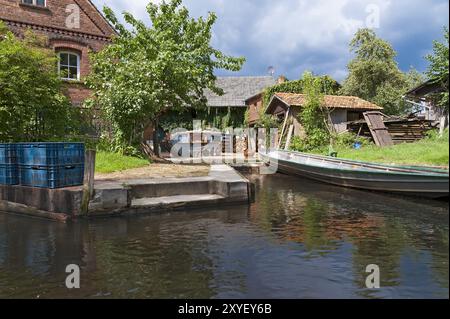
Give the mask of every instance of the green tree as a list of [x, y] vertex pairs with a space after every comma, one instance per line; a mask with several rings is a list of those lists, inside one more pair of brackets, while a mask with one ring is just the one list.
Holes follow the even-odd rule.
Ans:
[[407, 76], [400, 70], [395, 60], [396, 52], [389, 43], [382, 39], [378, 38], [373, 30], [365, 28], [358, 30], [350, 44], [350, 51], [354, 53], [356, 57], [348, 64], [349, 74], [347, 78], [344, 82], [341, 91], [342, 95], [354, 95], [374, 103], [384, 108], [384, 112], [388, 114], [401, 114], [409, 111], [409, 106], [403, 102], [402, 96], [408, 88]]
[[62, 137], [72, 132], [77, 128], [72, 123], [74, 109], [67, 98], [62, 92], [62, 83], [58, 75], [56, 66], [57, 58], [54, 52], [48, 48], [46, 38], [37, 36], [30, 31], [25, 32], [24, 39], [17, 39], [13, 33], [7, 30], [0, 20], [0, 141], [10, 142], [19, 141], [40, 141]]
[[[303, 75], [299, 80], [288, 80], [265, 89], [263, 93], [263, 107], [259, 111], [259, 116], [255, 126], [265, 128], [268, 130], [277, 126], [281, 132], [282, 125], [278, 122], [277, 118], [271, 115], [265, 114], [266, 109], [274, 94], [278, 92], [305, 94], [305, 79]], [[339, 83], [331, 77], [327, 75], [321, 76], [313, 76], [316, 80], [318, 89], [322, 94], [333, 95], [338, 94], [340, 87], [341, 87]], [[293, 145], [299, 150], [304, 147], [304, 141], [297, 137], [293, 137]], [[313, 73], [306, 72], [305, 74], [309, 77]]]
[[449, 30], [445, 26], [444, 31], [445, 42], [433, 41], [433, 54], [427, 55], [426, 58], [430, 63], [426, 73], [429, 78], [434, 80], [439, 83], [443, 87], [445, 92], [439, 94], [438, 99], [438, 105], [443, 108], [448, 112], [449, 102]]
[[423, 83], [427, 80], [427, 78], [424, 74], [419, 72], [418, 70], [413, 67], [410, 67], [409, 71], [405, 74], [406, 76], [406, 78], [408, 89], [411, 89], [416, 87]]
[[[169, 110], [176, 111], [189, 107], [206, 107], [204, 92], [207, 88], [218, 94], [223, 94], [222, 90], [215, 85], [216, 78], [213, 72], [217, 69], [224, 69], [234, 71], [239, 71], [246, 59], [227, 56], [210, 45], [212, 34], [211, 30], [217, 16], [212, 12], [205, 18], [194, 19], [190, 17], [187, 8], [181, 6], [181, 0], [172, 0], [158, 5], [150, 3], [146, 6], [152, 24], [148, 28], [143, 22], [136, 19], [129, 13], [124, 13], [124, 19], [132, 27], [128, 29], [120, 23], [111, 9], [107, 7], [103, 8], [105, 15], [118, 32], [118, 36], [114, 38], [112, 44], [100, 52], [92, 56], [93, 72], [87, 84], [95, 91], [96, 98], [95, 102], [103, 109], [114, 130], [115, 139], [112, 143], [137, 148], [142, 141], [142, 129], [152, 123], [154, 127], [158, 127], [158, 119]], [[157, 146], [154, 152], [159, 156]]]
[[302, 78], [303, 80], [303, 91], [306, 96], [305, 102], [299, 114], [299, 119], [306, 133], [306, 138], [294, 137], [291, 148], [298, 151], [310, 151], [328, 144], [331, 135], [331, 131], [328, 124], [329, 114], [327, 109], [323, 104], [324, 95], [323, 93], [323, 82], [321, 77], [315, 77], [311, 72], [305, 72]]

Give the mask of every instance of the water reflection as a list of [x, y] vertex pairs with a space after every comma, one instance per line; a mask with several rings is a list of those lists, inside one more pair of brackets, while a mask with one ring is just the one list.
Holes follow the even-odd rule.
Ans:
[[[257, 186], [257, 201], [251, 205], [149, 216], [81, 221], [65, 225], [45, 221], [0, 214], [0, 297], [51, 298], [55, 297], [142, 298], [327, 298], [372, 298], [403, 297], [448, 298], [448, 204], [434, 201], [413, 200], [359, 191], [346, 190], [286, 176], [277, 175], [254, 179]], [[68, 291], [65, 287], [65, 267], [72, 262], [82, 267], [81, 289]], [[369, 290], [365, 288], [365, 269], [368, 264], [380, 265], [382, 290]]]
[[[448, 203], [419, 199], [404, 198], [352, 190], [348, 190], [281, 176], [255, 180], [259, 185], [259, 199], [252, 209], [252, 218], [263, 227], [277, 234], [281, 239], [301, 243], [306, 250], [310, 252], [310, 256], [320, 258], [325, 254], [332, 254], [345, 245], [352, 244], [351, 260], [355, 285], [361, 297], [401, 297], [433, 296], [432, 290], [438, 285], [448, 297]], [[385, 289], [374, 291], [365, 289], [366, 266], [370, 264], [378, 264], [382, 270], [381, 284]], [[417, 291], [412, 290], [417, 284], [417, 275], [427, 282], [424, 277], [429, 275], [430, 287], [417, 287]], [[399, 286], [408, 287], [407, 295], [403, 295], [398, 291], [386, 288]], [[277, 190], [281, 182], [284, 186], [284, 191]], [[419, 266], [426, 273], [412, 269]]]

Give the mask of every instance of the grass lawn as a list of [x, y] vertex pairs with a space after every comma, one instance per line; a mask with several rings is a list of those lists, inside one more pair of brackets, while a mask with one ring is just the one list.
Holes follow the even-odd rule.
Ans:
[[136, 157], [125, 156], [115, 153], [101, 152], [97, 152], [96, 159], [96, 169], [95, 167], [97, 173], [110, 173], [130, 169], [142, 167], [149, 165], [149, 161], [145, 159], [136, 158]]
[[350, 148], [335, 148], [338, 153], [338, 157], [343, 158], [361, 161], [384, 163], [390, 164], [413, 165], [444, 166], [449, 167], [449, 145], [448, 130], [445, 135], [440, 138], [435, 136], [413, 143], [407, 143], [396, 145], [391, 147], [381, 148], [374, 145], [366, 146], [359, 150], [357, 150]]

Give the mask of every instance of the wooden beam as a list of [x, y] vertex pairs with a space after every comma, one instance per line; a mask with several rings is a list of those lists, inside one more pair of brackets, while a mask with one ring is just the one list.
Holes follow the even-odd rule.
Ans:
[[66, 214], [51, 212], [40, 210], [39, 209], [22, 204], [11, 202], [4, 200], [0, 200], [0, 211], [8, 213], [18, 214], [47, 219], [65, 223], [71, 217]]
[[289, 116], [290, 110], [290, 106], [286, 112], [284, 121], [281, 133], [279, 139], [278, 147], [280, 148], [282, 147], [281, 143], [283, 138], [285, 129]]
[[289, 130], [288, 128], [288, 132], [287, 139], [285, 145], [285, 150], [289, 150], [290, 143], [292, 138], [294, 129], [294, 125], [290, 125]]

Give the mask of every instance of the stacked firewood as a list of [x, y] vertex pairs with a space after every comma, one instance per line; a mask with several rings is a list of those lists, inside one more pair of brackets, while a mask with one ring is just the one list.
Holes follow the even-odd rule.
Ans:
[[[384, 122], [395, 144], [398, 144], [406, 142], [411, 143], [423, 139], [429, 131], [436, 128], [436, 123], [433, 121], [425, 120], [417, 118], [387, 118]], [[362, 137], [365, 137], [369, 139], [373, 139], [367, 123], [363, 120], [348, 123], [348, 130]]]

